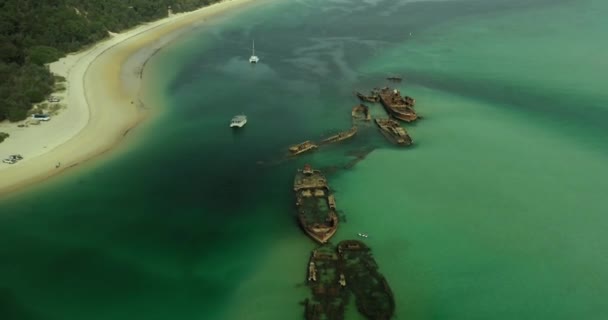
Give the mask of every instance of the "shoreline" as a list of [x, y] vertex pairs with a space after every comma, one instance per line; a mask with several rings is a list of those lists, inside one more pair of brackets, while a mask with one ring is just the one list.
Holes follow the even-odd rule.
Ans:
[[65, 91], [54, 95], [60, 97], [67, 107], [50, 121], [26, 128], [17, 128], [18, 123], [0, 123], [0, 132], [8, 132], [11, 136], [0, 144], [0, 159], [12, 154], [22, 154], [24, 159], [13, 165], [0, 163], [0, 197], [46, 180], [82, 163], [107, 153], [123, 141], [127, 134], [150, 115], [151, 111], [144, 107], [141, 96], [144, 67], [150, 58], [165, 46], [185, 32], [190, 30], [206, 19], [252, 2], [252, 0], [226, 0], [189, 12], [176, 14], [153, 22], [143, 24], [118, 34], [111, 34], [109, 38], [94, 44], [82, 51], [70, 54], [48, 65], [54, 74], [66, 77]]

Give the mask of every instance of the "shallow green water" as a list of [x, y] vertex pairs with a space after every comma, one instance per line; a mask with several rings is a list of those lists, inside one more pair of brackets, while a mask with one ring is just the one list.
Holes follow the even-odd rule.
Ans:
[[[608, 294], [606, 224], [608, 178], [606, 137], [608, 45], [603, 39], [608, 25], [602, 14], [608, 7], [601, 1], [360, 1], [282, 0], [262, 3], [206, 22], [156, 55], [145, 72], [157, 94], [147, 98], [164, 102], [162, 116], [138, 130], [130, 143], [135, 145], [112, 159], [84, 167], [22, 195], [0, 202], [0, 307], [1, 319], [301, 319], [307, 288], [303, 286], [308, 253], [314, 246], [295, 225], [290, 188], [295, 168], [307, 162], [327, 170], [339, 206], [346, 218], [335, 241], [367, 232], [378, 263], [391, 284], [397, 300], [397, 319], [603, 319], [608, 312], [603, 298]], [[290, 161], [282, 161], [287, 145], [350, 127], [349, 109], [357, 102], [351, 92], [382, 85], [387, 74], [405, 75], [400, 88], [416, 98], [418, 110], [426, 119], [407, 127], [417, 146], [403, 151], [388, 145], [374, 127], [363, 128], [354, 140]], [[247, 126], [236, 132], [227, 129], [229, 118], [242, 111], [250, 117]], [[351, 170], [332, 170], [354, 159], [348, 155], [371, 149], [376, 149]], [[262, 61], [257, 66], [246, 63], [252, 38]], [[351, 307], [347, 319], [361, 319]], [[383, 111], [376, 105], [372, 114], [382, 117]]]

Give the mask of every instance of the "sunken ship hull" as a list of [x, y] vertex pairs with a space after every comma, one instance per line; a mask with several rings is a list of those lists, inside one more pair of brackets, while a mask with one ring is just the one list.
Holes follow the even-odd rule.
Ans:
[[324, 245], [312, 251], [308, 265], [307, 280], [307, 286], [311, 289], [312, 297], [305, 302], [305, 319], [310, 320], [324, 319], [331, 320], [341, 320], [345, 319], [344, 315], [347, 302], [348, 304], [349, 293], [346, 287], [346, 279], [341, 269], [341, 265], [335, 247], [330, 245]]
[[357, 132], [357, 127], [353, 126], [352, 128], [348, 130], [331, 136], [323, 140], [322, 143], [330, 143], [342, 141], [353, 137]]
[[334, 213], [330, 213], [330, 216], [326, 222], [326, 225], [316, 225], [318, 226], [311, 225], [308, 219], [308, 214], [305, 212], [298, 212], [298, 221], [300, 225], [306, 234], [318, 243], [323, 244], [327, 243], [332, 236], [336, 233], [337, 229], [336, 227], [338, 223], [338, 216]]
[[290, 155], [295, 156], [305, 152], [314, 150], [318, 147], [317, 145], [310, 141], [305, 141], [303, 142], [289, 147], [289, 149]]
[[364, 102], [368, 102], [375, 103], [379, 101], [379, 96], [374, 93], [370, 94], [372, 95], [367, 96], [359, 92], [355, 92], [354, 94], [362, 101]]
[[385, 87], [378, 92], [378, 96], [381, 103], [387, 112], [393, 117], [400, 120], [407, 122], [412, 122], [418, 119], [418, 117], [414, 109], [415, 100], [408, 96], [402, 97], [398, 90]]
[[354, 107], [353, 108], [351, 112], [352, 120], [354, 121], [361, 120], [366, 121], [370, 121], [371, 119], [371, 115], [369, 111], [369, 107], [363, 104], [359, 104]]
[[385, 278], [379, 271], [375, 260], [372, 255], [370, 248], [366, 246], [363, 242], [355, 240], [346, 240], [338, 243], [338, 251], [339, 259], [343, 261], [344, 269], [343, 271], [350, 289], [355, 296], [355, 301], [359, 312], [369, 319], [382, 320], [387, 320], [391, 318], [395, 310], [395, 303], [393, 293]]
[[376, 123], [380, 129], [381, 133], [391, 142], [398, 145], [403, 146], [409, 146], [413, 143], [412, 139], [405, 129], [395, 120], [391, 119], [375, 119]]
[[339, 221], [336, 209], [335, 198], [330, 192], [326, 179], [322, 173], [318, 170], [313, 170], [308, 164], [302, 170], [298, 170], [294, 180], [294, 190], [296, 198], [296, 202], [298, 221], [300, 225], [307, 235], [320, 244], [327, 243], [332, 236], [336, 233]]

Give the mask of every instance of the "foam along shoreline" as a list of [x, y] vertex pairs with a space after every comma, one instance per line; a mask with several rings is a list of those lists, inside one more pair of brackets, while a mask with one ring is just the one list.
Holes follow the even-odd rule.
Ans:
[[[141, 83], [141, 71], [145, 63], [157, 50], [179, 35], [179, 31], [187, 30], [201, 20], [240, 6], [253, 0], [226, 0], [191, 12], [178, 14], [128, 30], [96, 44], [86, 50], [67, 56], [50, 64], [50, 71], [66, 78], [66, 91], [56, 94], [67, 107], [49, 121], [37, 126], [22, 128], [17, 127], [17, 123], [0, 122], [0, 132], [8, 132], [11, 136], [0, 144], [0, 158], [5, 158], [13, 154], [20, 154], [25, 158], [15, 164], [0, 163], [0, 195], [10, 193], [58, 174], [84, 161], [104, 153], [121, 141], [126, 133], [146, 117], [146, 113], [139, 105], [139, 95]], [[132, 72], [134, 67], [140, 72]]]

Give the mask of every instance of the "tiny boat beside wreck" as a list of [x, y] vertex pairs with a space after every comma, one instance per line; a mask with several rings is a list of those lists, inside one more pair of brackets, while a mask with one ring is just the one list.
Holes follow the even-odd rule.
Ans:
[[352, 137], [357, 133], [357, 127], [352, 127], [352, 128], [348, 130], [331, 136], [323, 140], [322, 139], [322, 143], [330, 143], [342, 141]]
[[388, 87], [385, 87], [379, 90], [378, 95], [380, 101], [388, 113], [397, 119], [407, 122], [411, 122], [417, 120], [417, 114], [413, 108], [415, 104], [415, 100], [408, 96], [402, 97], [398, 89], [392, 89]]
[[360, 104], [353, 107], [351, 114], [353, 120], [360, 120], [369, 121], [371, 120], [371, 116], [369, 112], [369, 107], [363, 104]]
[[293, 156], [298, 155], [304, 152], [312, 150], [317, 148], [318, 146], [312, 142], [308, 140], [301, 143], [289, 147], [289, 151]]
[[294, 191], [296, 198], [297, 215], [299, 223], [305, 232], [314, 240], [322, 244], [327, 242], [336, 232], [338, 227], [338, 216], [336, 212], [336, 202], [333, 194], [331, 194], [325, 177], [320, 170], [313, 170], [310, 165], [305, 165], [303, 169], [298, 170], [294, 179]]
[[384, 136], [390, 141], [396, 144], [404, 146], [410, 146], [413, 142], [411, 138], [407, 132], [396, 120], [390, 119], [375, 119], [376, 123], [379, 127]]

